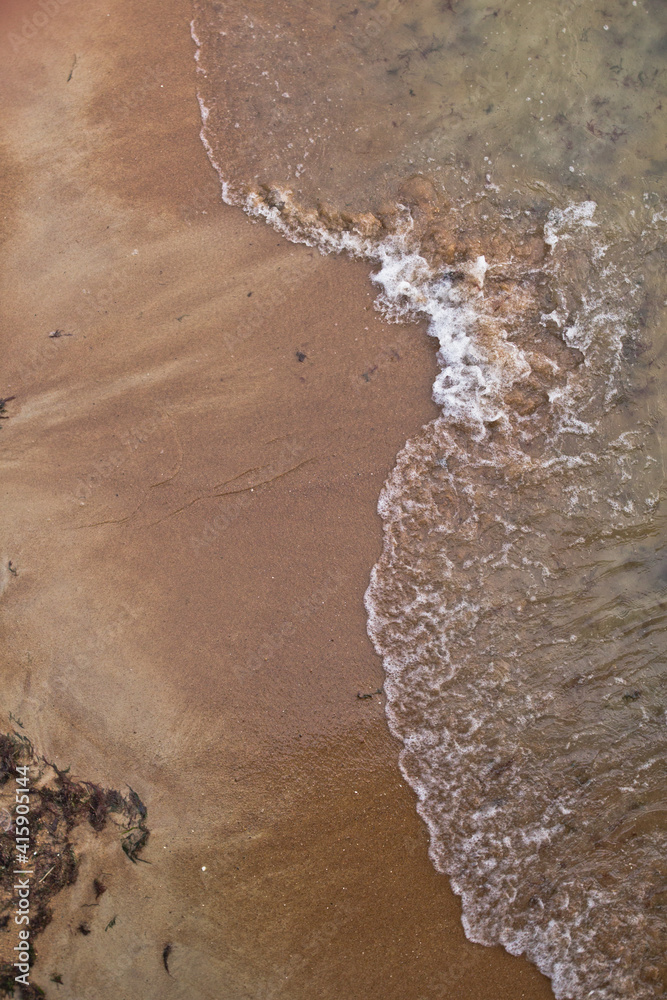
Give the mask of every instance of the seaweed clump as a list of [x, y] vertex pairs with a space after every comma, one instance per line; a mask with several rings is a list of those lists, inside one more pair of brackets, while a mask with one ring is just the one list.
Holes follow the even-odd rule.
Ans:
[[119, 828], [122, 849], [133, 863], [142, 860], [139, 856], [149, 837], [146, 806], [131, 788], [127, 796], [114, 789], [107, 789], [88, 781], [76, 781], [67, 773], [37, 754], [27, 736], [15, 730], [9, 733], [0, 733], [0, 996], [14, 996], [18, 990], [21, 1000], [32, 1000], [45, 995], [36, 985], [16, 987], [14, 967], [9, 959], [12, 954], [14, 922], [17, 849], [14, 809], [15, 801], [15, 779], [19, 767], [28, 768], [29, 779], [30, 879], [30, 966], [35, 962], [34, 939], [52, 920], [51, 900], [63, 889], [77, 881], [78, 861], [70, 836], [75, 827], [86, 823], [98, 834], [111, 820]]

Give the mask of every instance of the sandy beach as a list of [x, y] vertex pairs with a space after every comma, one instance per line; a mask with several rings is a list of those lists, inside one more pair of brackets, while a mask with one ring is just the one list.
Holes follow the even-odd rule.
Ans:
[[[141, 864], [131, 865], [112, 833], [80, 835], [81, 868], [76, 883], [55, 897], [52, 922], [38, 940], [33, 980], [51, 998], [75, 1000], [274, 1000], [549, 1000], [550, 984], [527, 962], [465, 940], [457, 897], [429, 862], [427, 833], [398, 769], [398, 744], [388, 733], [380, 692], [383, 671], [367, 637], [363, 595], [382, 544], [377, 496], [404, 440], [437, 413], [429, 395], [435, 369], [434, 346], [418, 326], [388, 325], [375, 311], [367, 265], [297, 246], [221, 202], [218, 181], [201, 145], [188, 1], [6, 4], [0, 17], [2, 222], [2, 397], [11, 397], [2, 426], [2, 729], [17, 715], [38, 751], [82, 780], [137, 792], [148, 809], [149, 841]], [[94, 880], [103, 873], [109, 890], [88, 910], [91, 934], [76, 932]]]

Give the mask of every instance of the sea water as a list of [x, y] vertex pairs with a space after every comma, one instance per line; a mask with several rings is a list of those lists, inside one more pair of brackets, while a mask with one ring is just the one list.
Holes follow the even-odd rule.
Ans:
[[289, 237], [331, 252], [348, 251], [372, 264], [378, 308], [394, 319], [425, 318], [436, 341], [440, 371], [432, 391], [441, 414], [405, 445], [379, 499], [385, 545], [366, 594], [369, 633], [384, 662], [388, 723], [403, 745], [400, 764], [430, 831], [430, 858], [461, 897], [464, 928], [469, 939], [524, 954], [551, 978], [556, 998], [635, 1000], [667, 996], [667, 732], [664, 629], [667, 618], [667, 532], [664, 495], [666, 326], [667, 6], [662, 0], [611, 0], [598, 8], [586, 0], [427, 0], [317, 3], [195, 0], [192, 28], [204, 143], [227, 201], [263, 218]]

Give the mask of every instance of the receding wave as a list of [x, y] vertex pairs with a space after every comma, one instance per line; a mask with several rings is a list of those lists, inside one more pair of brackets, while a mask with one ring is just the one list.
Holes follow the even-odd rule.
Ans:
[[575, 2], [566, 21], [556, 0], [495, 11], [473, 2], [365, 3], [351, 10], [333, 0], [313, 10], [295, 2], [241, 7], [198, 0], [193, 23], [204, 144], [221, 181], [223, 199], [261, 217], [292, 240], [363, 258], [372, 265], [378, 306], [390, 319], [423, 319], [436, 342], [440, 369], [432, 392], [441, 414], [405, 445], [379, 500], [385, 544], [366, 596], [370, 637], [384, 660], [388, 723], [402, 743], [401, 767], [430, 831], [430, 857], [461, 897], [467, 937], [526, 955], [550, 976], [557, 998], [653, 1000], [667, 995], [667, 733], [664, 632], [667, 615], [667, 535], [664, 511], [665, 248], [664, 165], [660, 127], [665, 65], [655, 36], [666, 26], [665, 7], [616, 0], [601, 13]]

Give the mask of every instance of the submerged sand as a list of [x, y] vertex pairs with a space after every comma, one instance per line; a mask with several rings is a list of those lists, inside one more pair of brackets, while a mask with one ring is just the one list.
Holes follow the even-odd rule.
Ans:
[[[388, 734], [382, 705], [380, 663], [367, 638], [363, 595], [382, 544], [376, 497], [404, 440], [436, 413], [429, 394], [435, 368], [433, 347], [419, 327], [389, 326], [374, 311], [367, 266], [293, 245], [220, 202], [218, 183], [200, 143], [189, 2], [108, 1], [55, 7], [24, 46], [15, 41], [39, 4], [6, 5], [0, 23], [4, 115], [0, 152], [2, 176], [2, 397], [14, 396], [2, 426], [2, 723], [17, 714], [38, 750], [82, 779], [137, 791], [148, 808], [147, 864], [131, 865], [113, 837], [82, 837], [79, 880], [56, 897], [53, 921], [40, 938], [33, 979], [51, 998], [337, 998], [538, 1000], [552, 996], [547, 981], [525, 962], [464, 940], [457, 899], [427, 858], [427, 834], [397, 767], [398, 745]], [[108, 888], [93, 909], [92, 880], [102, 874]], [[92, 933], [76, 932], [84, 912]]]

